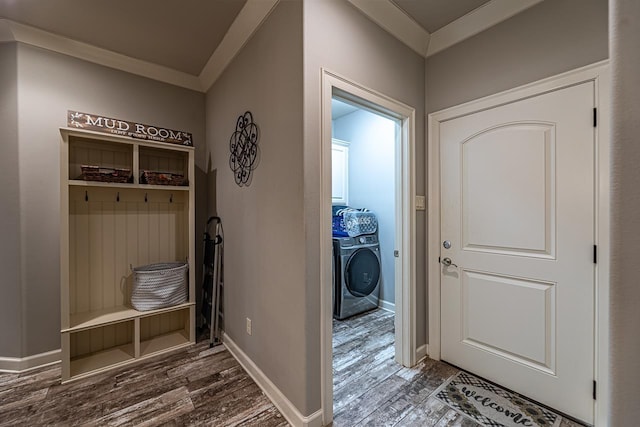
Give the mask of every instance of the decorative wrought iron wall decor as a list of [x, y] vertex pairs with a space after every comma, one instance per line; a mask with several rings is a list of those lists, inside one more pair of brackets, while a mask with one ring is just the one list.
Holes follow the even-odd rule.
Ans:
[[253, 121], [252, 113], [249, 111], [238, 117], [236, 128], [230, 139], [230, 157], [229, 161], [231, 170], [234, 174], [234, 178], [237, 185], [241, 186], [249, 186], [251, 182], [251, 173], [257, 166], [257, 162], [259, 154], [258, 140], [259, 136], [258, 127]]

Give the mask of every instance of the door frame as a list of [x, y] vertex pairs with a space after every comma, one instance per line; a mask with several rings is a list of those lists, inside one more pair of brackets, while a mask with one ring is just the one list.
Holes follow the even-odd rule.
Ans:
[[595, 277], [594, 378], [597, 383], [597, 398], [594, 404], [594, 422], [596, 426], [607, 426], [609, 383], [608, 367], [609, 319], [609, 186], [610, 176], [609, 157], [610, 135], [610, 90], [609, 61], [606, 60], [558, 75], [433, 113], [428, 115], [428, 235], [427, 254], [428, 276], [428, 354], [431, 359], [440, 360], [441, 350], [441, 316], [440, 269], [439, 261], [441, 236], [440, 199], [440, 138], [439, 131], [441, 123], [456, 118], [589, 81], [594, 82], [595, 88], [595, 103], [597, 110], [597, 123], [595, 135], [595, 225], [595, 243], [598, 247]]
[[332, 136], [331, 103], [332, 97], [336, 93], [342, 98], [353, 101], [365, 108], [400, 121], [400, 134], [396, 144], [396, 189], [396, 248], [401, 256], [396, 260], [395, 313], [395, 357], [397, 362], [405, 366], [413, 366], [417, 362], [416, 333], [416, 249], [415, 182], [415, 109], [403, 103], [323, 68], [321, 72], [322, 76], [321, 117], [321, 207], [320, 217], [321, 235], [320, 247], [321, 345], [321, 401], [324, 425], [328, 425], [333, 418], [332, 315], [332, 275], [331, 206], [331, 148]]

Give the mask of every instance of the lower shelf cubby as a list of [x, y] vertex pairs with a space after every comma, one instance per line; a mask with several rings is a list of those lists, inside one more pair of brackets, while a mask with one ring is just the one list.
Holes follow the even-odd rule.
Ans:
[[135, 322], [131, 320], [80, 331], [69, 332], [69, 344], [70, 358], [69, 373], [70, 377], [79, 377], [134, 360], [135, 356], [134, 332]]
[[190, 321], [190, 311], [193, 307], [188, 307], [183, 309], [142, 317], [140, 320], [140, 357], [144, 357], [161, 352], [176, 348], [190, 343], [190, 332], [191, 328]]

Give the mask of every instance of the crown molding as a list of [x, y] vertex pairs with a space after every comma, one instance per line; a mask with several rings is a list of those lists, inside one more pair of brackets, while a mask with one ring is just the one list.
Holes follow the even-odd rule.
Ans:
[[428, 57], [448, 48], [497, 24], [539, 3], [544, 0], [492, 0], [434, 32], [430, 33], [420, 26], [391, 0], [347, 0], [377, 24], [423, 57]]
[[16, 40], [15, 39], [11, 30], [8, 23], [8, 20], [4, 19], [0, 19], [0, 43], [8, 42], [12, 42]]
[[233, 59], [274, 9], [279, 0], [248, 0], [230, 27], [222, 41], [209, 59], [199, 76], [193, 75], [163, 66], [134, 58], [108, 50], [51, 33], [37, 28], [0, 18], [0, 42], [18, 42], [38, 47], [144, 77], [200, 92], [206, 92], [220, 76]]
[[1, 18], [0, 28], [4, 28], [0, 33], [6, 36], [7, 30], [11, 35], [11, 41], [20, 42], [84, 60], [112, 68], [193, 90], [201, 91], [201, 86], [198, 77], [193, 75], [131, 57], [54, 34], [29, 26]]
[[422, 56], [426, 56], [430, 37], [429, 33], [412, 19], [401, 9], [389, 0], [380, 1], [362, 0], [348, 0], [352, 4], [377, 24], [390, 33], [413, 50]]
[[279, 0], [248, 0], [228, 30], [219, 46], [216, 49], [204, 67], [199, 77], [201, 88], [204, 92], [208, 91], [210, 88], [244, 46], [247, 42], [278, 4]]
[[539, 3], [544, 0], [492, 0], [431, 34], [430, 40], [426, 56], [428, 57], [452, 46], [485, 30], [531, 7]]

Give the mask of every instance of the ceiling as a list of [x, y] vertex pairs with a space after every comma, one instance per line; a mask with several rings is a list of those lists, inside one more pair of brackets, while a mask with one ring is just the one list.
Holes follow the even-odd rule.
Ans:
[[332, 120], [335, 120], [354, 112], [360, 109], [356, 106], [337, 99], [332, 97], [331, 109], [332, 113]]
[[394, 3], [428, 32], [432, 33], [490, 1], [488, 0], [390, 0]]
[[[0, 41], [15, 40], [194, 90], [206, 92], [280, 0], [0, 0]], [[346, 0], [419, 54], [427, 57], [483, 30], [541, 1], [537, 0]]]
[[0, 0], [0, 17], [31, 26], [71, 39], [197, 76], [202, 70], [244, 5], [246, 0], [81, 0]]

